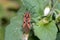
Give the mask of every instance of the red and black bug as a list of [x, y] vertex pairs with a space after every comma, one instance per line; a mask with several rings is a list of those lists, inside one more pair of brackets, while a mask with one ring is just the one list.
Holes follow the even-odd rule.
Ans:
[[31, 27], [30, 21], [31, 21], [30, 17], [30, 13], [29, 12], [25, 12], [24, 16], [23, 25], [23, 29], [24, 33], [28, 33], [30, 30], [30, 25]]

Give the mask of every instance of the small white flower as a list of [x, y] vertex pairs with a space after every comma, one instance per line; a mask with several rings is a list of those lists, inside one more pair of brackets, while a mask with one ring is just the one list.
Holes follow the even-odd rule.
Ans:
[[47, 6], [44, 10], [44, 16], [47, 16], [49, 14], [50, 10], [49, 6], [48, 8]]

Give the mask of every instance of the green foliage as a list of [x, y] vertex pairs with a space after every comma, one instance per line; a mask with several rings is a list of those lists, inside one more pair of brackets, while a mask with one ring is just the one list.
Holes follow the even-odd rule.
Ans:
[[[14, 16], [11, 20], [10, 26], [9, 24], [6, 28], [5, 36], [5, 40], [22, 40], [23, 36], [22, 38], [23, 31], [22, 30], [23, 18], [24, 13], [25, 9], [24, 8], [20, 8], [22, 9], [18, 12], [19, 15], [15, 17]], [[22, 12], [22, 10], [23, 10], [23, 11]]]
[[6, 27], [1, 27], [0, 25], [0, 40], [4, 40], [5, 28]]
[[37, 15], [41, 17], [42, 15], [43, 17], [43, 11], [45, 7], [49, 5], [49, 1], [51, 0], [42, 0], [44, 1], [40, 0], [22, 0], [24, 6], [29, 10], [30, 10], [30, 12], [34, 13], [35, 17]]
[[[58, 31], [57, 28], [55, 24], [56, 21], [53, 21], [51, 16], [48, 15], [49, 17], [40, 18], [43, 17], [43, 14], [44, 14], [44, 10], [46, 6], [49, 6], [51, 8], [50, 6], [51, 6], [50, 2], [51, 2], [50, 0], [23, 0], [21, 2], [22, 2], [20, 5], [22, 5], [20, 10], [17, 12], [17, 16], [14, 17], [10, 20], [10, 24], [9, 25], [7, 25], [6, 29], [5, 28], [2, 28], [0, 29], [1, 31], [0, 32], [1, 34], [3, 34], [2, 39], [0, 38], [0, 40], [3, 40], [4, 37], [4, 32], [5, 32], [5, 40], [22, 40], [23, 39], [23, 29], [22, 29], [22, 25], [23, 25], [23, 18], [24, 18], [24, 14], [26, 12], [26, 9], [29, 9], [27, 11], [29, 11], [31, 15], [31, 21], [32, 22], [31, 24], [33, 29], [33, 32], [30, 31], [30, 33], [29, 33], [29, 39], [28, 40], [39, 40], [40, 39], [40, 40], [56, 40], [57, 31]], [[60, 10], [60, 8], [59, 8], [59, 3], [58, 6], [55, 8]], [[5, 13], [5, 11], [3, 11], [2, 13], [4, 12]], [[56, 10], [54, 10], [54, 13]], [[4, 17], [6, 14], [4, 14]], [[19, 0], [16, 0], [19, 1]], [[23, 3], [23, 5], [22, 4]], [[0, 7], [0, 8], [2, 8]], [[57, 20], [57, 18], [56, 19]], [[4, 31], [4, 30], [6, 30]], [[34, 32], [34, 34], [33, 33]], [[56, 0], [55, 0], [56, 1]], [[57, 14], [57, 13], [56, 13]], [[1, 17], [2, 17], [2, 16]]]
[[[24, 30], [22, 29], [22, 25], [23, 25], [23, 16], [24, 16], [24, 14], [26, 11], [27, 8], [29, 12], [31, 13], [31, 21], [35, 21], [35, 23], [32, 23], [33, 26], [33, 29], [34, 29], [34, 34], [35, 34], [35, 36], [37, 36], [40, 40], [55, 40], [56, 39], [56, 35], [57, 35], [57, 28], [56, 28], [55, 21], [53, 21], [51, 20], [51, 22], [48, 22], [47, 24], [46, 23], [44, 24], [44, 22], [38, 19], [41, 19], [42, 16], [43, 16], [44, 9], [47, 6], [51, 5], [49, 4], [49, 0], [44, 0], [43, 2], [42, 0], [22, 0], [23, 5], [20, 10], [18, 11], [18, 13], [16, 17], [14, 17], [11, 19], [10, 24], [6, 27], [6, 32], [5, 32], [5, 40], [22, 40], [23, 37], [22, 37], [23, 36], [23, 31], [22, 30]], [[50, 21], [49, 17], [47, 21]], [[28, 39], [31, 40], [31, 39]], [[32, 38], [34, 38], [32, 37]], [[33, 40], [35, 40], [33, 39]]]
[[41, 20], [40, 22], [36, 22], [39, 24], [34, 24], [33, 28], [34, 26], [34, 29], [35, 35], [42, 40], [55, 40], [56, 38], [57, 33], [57, 29], [55, 24], [54, 21], [51, 22], [47, 24], [43, 24], [43, 22]]
[[57, 39], [55, 40], [60, 40], [60, 33], [57, 33]]

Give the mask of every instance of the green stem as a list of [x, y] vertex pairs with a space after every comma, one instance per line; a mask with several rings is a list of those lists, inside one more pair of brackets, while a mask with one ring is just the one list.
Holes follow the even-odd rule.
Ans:
[[0, 25], [0, 40], [4, 40], [5, 32], [5, 27], [1, 27]]

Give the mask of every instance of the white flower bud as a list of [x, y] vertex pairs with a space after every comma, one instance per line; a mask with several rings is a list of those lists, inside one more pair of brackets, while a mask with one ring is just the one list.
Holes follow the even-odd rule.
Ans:
[[48, 8], [47, 6], [44, 10], [44, 16], [47, 16], [49, 14], [50, 10], [49, 6]]

